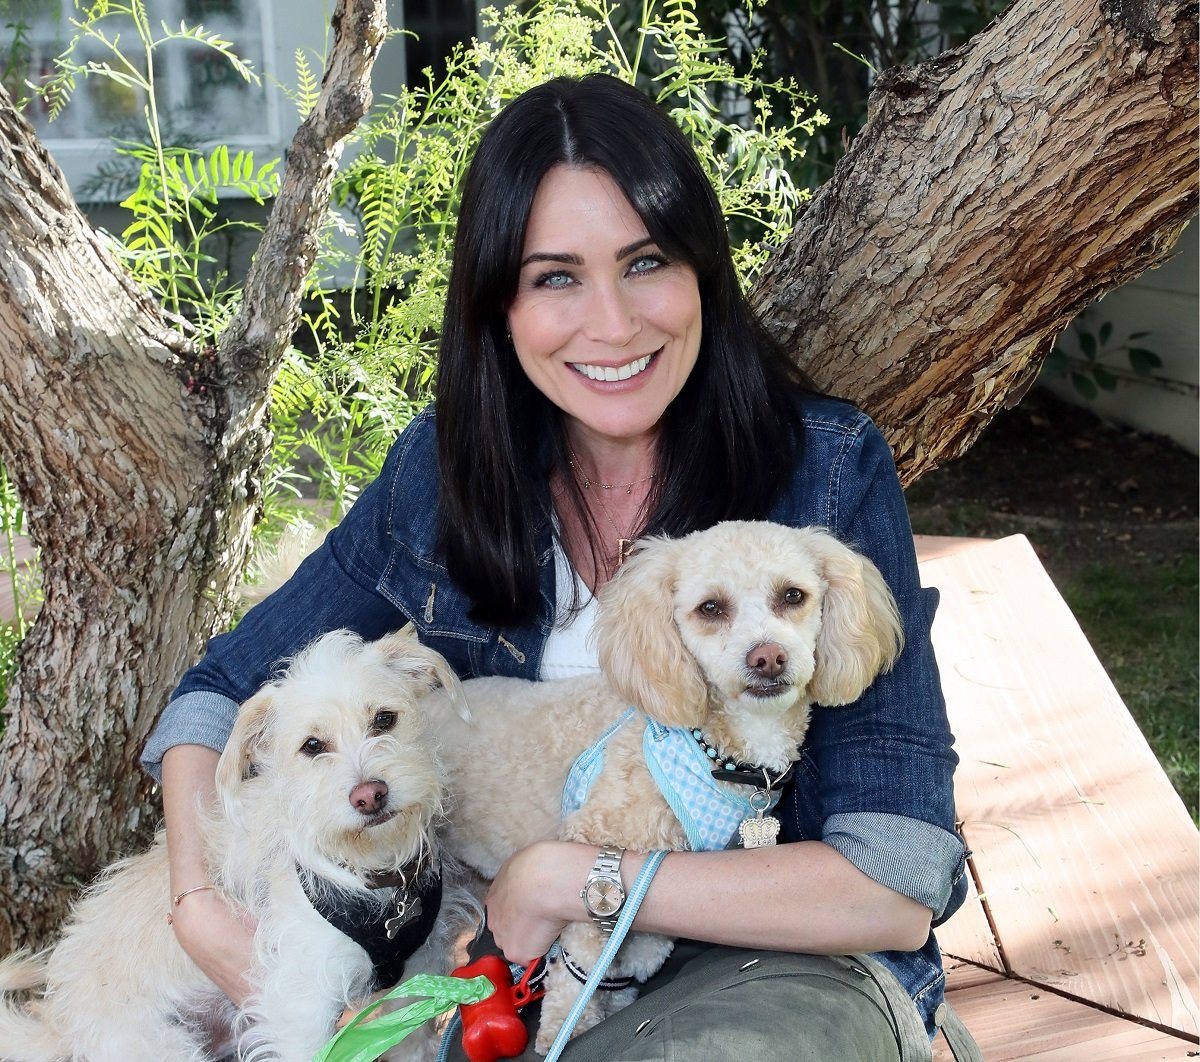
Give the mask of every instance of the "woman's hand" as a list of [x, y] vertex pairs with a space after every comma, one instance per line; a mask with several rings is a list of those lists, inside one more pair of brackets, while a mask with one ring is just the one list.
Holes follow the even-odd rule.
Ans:
[[498, 947], [510, 962], [528, 965], [545, 955], [568, 923], [588, 919], [579, 894], [595, 857], [595, 846], [544, 840], [521, 850], [503, 864], [492, 883], [485, 898], [488, 926]]
[[205, 975], [209, 977], [235, 1005], [243, 1006], [253, 991], [247, 977], [254, 963], [254, 925], [229, 905], [221, 895], [211, 888], [197, 888], [209, 884], [200, 809], [210, 807], [216, 799], [215, 773], [219, 755], [213, 750], [197, 745], [179, 745], [168, 750], [163, 759], [163, 800], [169, 861], [171, 896], [182, 896], [179, 905], [172, 904], [169, 896], [163, 901], [171, 905], [170, 912], [177, 941]]
[[178, 941], [188, 955], [209, 979], [237, 1006], [244, 1006], [253, 990], [246, 976], [253, 965], [254, 947], [254, 924], [236, 911], [216, 891], [206, 890], [189, 894], [171, 911], [173, 928]]

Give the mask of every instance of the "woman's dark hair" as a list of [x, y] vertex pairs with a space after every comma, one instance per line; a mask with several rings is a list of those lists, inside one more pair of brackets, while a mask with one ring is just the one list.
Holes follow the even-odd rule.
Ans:
[[442, 334], [436, 390], [436, 423], [441, 482], [439, 532], [451, 576], [474, 599], [472, 618], [490, 624], [529, 622], [538, 612], [538, 574], [535, 535], [550, 513], [549, 472], [568, 467], [569, 452], [559, 412], [526, 378], [507, 337], [506, 313], [516, 295], [525, 231], [535, 193], [545, 173], [558, 164], [601, 169], [617, 183], [665, 255], [689, 264], [697, 275], [702, 311], [702, 335], [697, 362], [682, 390], [666, 411], [659, 437], [656, 481], [644, 533], [684, 534], [726, 519], [762, 518], [791, 464], [801, 437], [795, 411], [797, 390], [808, 384], [787, 356], [765, 333], [740, 291], [719, 202], [692, 148], [671, 118], [635, 88], [604, 74], [555, 79], [522, 93], [499, 114], [486, 131], [465, 177]]

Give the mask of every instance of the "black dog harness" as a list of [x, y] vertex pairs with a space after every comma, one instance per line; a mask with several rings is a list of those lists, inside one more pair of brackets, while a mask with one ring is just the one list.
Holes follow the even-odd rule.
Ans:
[[441, 903], [442, 885], [439, 867], [425, 865], [419, 860], [395, 872], [368, 880], [367, 887], [373, 890], [391, 889], [390, 896], [380, 892], [373, 896], [344, 890], [334, 883], [316, 876], [297, 865], [297, 874], [306, 896], [316, 911], [330, 924], [364, 949], [373, 964], [375, 976], [372, 991], [389, 988], [400, 982], [406, 961], [424, 942], [434, 925]]

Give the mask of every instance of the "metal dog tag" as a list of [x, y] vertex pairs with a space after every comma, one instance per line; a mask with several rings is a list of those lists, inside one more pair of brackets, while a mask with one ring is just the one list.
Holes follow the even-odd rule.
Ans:
[[388, 940], [394, 939], [405, 925], [422, 914], [422, 905], [419, 896], [407, 903], [403, 889], [395, 889], [394, 899], [396, 910], [396, 914], [385, 921], [384, 926]]
[[773, 817], [765, 815], [765, 810], [770, 804], [770, 793], [759, 789], [750, 799], [751, 807], [757, 811], [756, 817], [744, 820], [739, 827], [739, 834], [744, 849], [748, 849], [775, 846], [777, 836], [780, 830], [780, 821]]

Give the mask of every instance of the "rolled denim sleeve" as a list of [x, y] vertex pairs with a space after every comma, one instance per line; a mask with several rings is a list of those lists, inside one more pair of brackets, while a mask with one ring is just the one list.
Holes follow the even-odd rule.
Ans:
[[937, 591], [921, 587], [907, 510], [889, 447], [870, 419], [858, 414], [835, 431], [828, 425], [808, 432], [819, 455], [829, 462], [823, 497], [808, 508], [824, 512], [824, 523], [840, 539], [875, 562], [895, 596], [904, 631], [905, 645], [892, 670], [880, 676], [856, 703], [842, 707], [816, 707], [803, 751], [808, 787], [794, 796], [800, 835], [823, 840], [875, 880], [928, 906], [939, 919], [949, 916], [962, 900], [965, 849], [955, 827], [953, 775], [957, 763], [930, 634], [938, 599]]
[[963, 856], [962, 845], [957, 835], [918, 819], [876, 812], [832, 815], [825, 823], [823, 841], [876, 881], [915, 900], [933, 911], [935, 920], [943, 918], [952, 898]]
[[370, 641], [404, 625], [408, 618], [378, 590], [380, 575], [390, 559], [390, 517], [397, 479], [401, 477], [406, 440], [403, 435], [393, 448], [379, 477], [366, 489], [342, 521], [285, 584], [248, 612], [234, 629], [211, 639], [201, 660], [184, 674], [142, 752], [141, 763], [154, 777], [161, 778], [161, 757], [176, 744], [197, 744], [220, 750], [225, 746], [239, 705], [282, 670], [288, 659], [319, 635], [337, 629], [350, 629]]
[[223, 695], [202, 690], [195, 691], [177, 696], [168, 702], [141, 754], [142, 765], [157, 781], [161, 781], [163, 757], [168, 749], [180, 744], [193, 744], [205, 746], [219, 752], [223, 749], [233, 727], [239, 705], [237, 701]]

